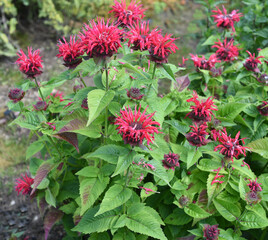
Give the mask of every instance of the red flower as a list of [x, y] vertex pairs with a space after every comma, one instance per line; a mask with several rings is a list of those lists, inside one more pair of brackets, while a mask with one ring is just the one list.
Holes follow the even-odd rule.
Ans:
[[144, 11], [147, 10], [142, 8], [142, 4], [139, 2], [136, 3], [136, 0], [132, 0], [130, 4], [127, 6], [126, 7], [126, 2], [125, 0], [121, 0], [121, 3], [120, 3], [116, 0], [114, 2], [115, 5], [111, 7], [114, 9], [108, 12], [111, 13], [113, 13], [117, 21], [120, 26], [125, 27], [132, 25], [135, 23], [139, 22], [143, 17], [144, 19]]
[[234, 139], [227, 135], [226, 129], [225, 129], [219, 133], [221, 134], [218, 139], [218, 140], [221, 144], [215, 147], [214, 150], [214, 151], [218, 151], [218, 149], [220, 149], [220, 153], [226, 156], [226, 158], [228, 158], [232, 160], [233, 163], [233, 158], [234, 156], [237, 160], [239, 156], [241, 154], [245, 155], [246, 157], [246, 153], [247, 147], [244, 147], [238, 144], [241, 140], [243, 144], [245, 144], [244, 139], [246, 138], [239, 139], [240, 132], [237, 133]]
[[249, 178], [250, 183], [246, 185], [249, 186], [250, 190], [254, 192], [261, 192], [262, 190], [262, 189], [260, 185], [262, 184], [257, 182], [257, 177], [254, 182], [253, 180], [252, 182]]
[[59, 54], [55, 55], [59, 58], [59, 57], [63, 57], [64, 63], [65, 61], [64, 65], [70, 69], [72, 69], [74, 68], [82, 62], [82, 58], [79, 56], [81, 56], [85, 53], [84, 52], [82, 49], [82, 45], [80, 40], [75, 41], [75, 36], [70, 36], [70, 42], [67, 42], [64, 36], [63, 38], [64, 42], [63, 43], [60, 39], [59, 42], [57, 45], [59, 48]]
[[46, 111], [46, 110], [48, 106], [48, 104], [44, 101], [38, 101], [34, 106], [33, 104], [33, 108], [37, 111]]
[[147, 50], [147, 45], [149, 35], [152, 34], [150, 35], [157, 33], [156, 29], [152, 30], [152, 31], [150, 34], [149, 24], [150, 23], [145, 21], [140, 23], [139, 22], [135, 23], [129, 27], [129, 31], [126, 34], [126, 39], [129, 39], [128, 43], [128, 47], [130, 47], [132, 45], [131, 49], [143, 51]]
[[182, 63], [178, 63], [178, 65], [179, 67], [186, 68], [186, 66], [185, 62], [189, 60], [190, 59], [186, 58], [182, 57]]
[[160, 193], [160, 192], [155, 191], [149, 188], [141, 187], [141, 186], [138, 188], [144, 189], [146, 194], [147, 194], [151, 193], [149, 192]]
[[139, 88], [133, 88], [133, 87], [129, 90], [125, 90], [127, 91], [127, 95], [128, 97], [133, 99], [138, 100], [143, 99], [141, 98], [145, 95], [143, 93], [142, 95]]
[[174, 43], [175, 40], [179, 38], [171, 38], [172, 35], [171, 34], [167, 34], [163, 37], [159, 32], [155, 32], [154, 30], [154, 33], [149, 35], [148, 38], [147, 46], [150, 54], [149, 56], [152, 61], [159, 63], [166, 63], [169, 61], [167, 60], [168, 56], [173, 52], [174, 54], [178, 48]]
[[57, 123], [46, 122], [47, 125], [51, 128], [52, 128], [53, 132], [54, 131], [56, 130], [56, 126], [53, 126]]
[[221, 62], [222, 61], [218, 60], [216, 54], [212, 54], [209, 58], [210, 59], [206, 60], [205, 56], [203, 56], [200, 58], [196, 55], [190, 54], [191, 58], [194, 63], [194, 65], [198, 68], [206, 70], [211, 70], [212, 66], [213, 68], [217, 62]]
[[207, 240], [217, 240], [220, 233], [220, 230], [218, 229], [218, 225], [214, 225], [204, 224], [204, 230], [203, 228], [204, 238]]
[[16, 103], [23, 99], [24, 95], [25, 95], [25, 91], [22, 90], [17, 88], [12, 89], [10, 90], [8, 95], [9, 99], [13, 101], [15, 103]]
[[235, 32], [234, 26], [234, 22], [238, 22], [240, 21], [240, 17], [244, 16], [243, 15], [242, 13], [238, 13], [239, 10], [232, 10], [232, 11], [229, 15], [227, 12], [224, 6], [221, 7], [223, 7], [223, 11], [222, 11], [217, 7], [216, 6], [217, 10], [212, 10], [213, 13], [215, 13], [217, 14], [210, 16], [214, 18], [214, 22], [218, 23], [217, 24], [217, 27], [226, 28], [226, 29], [231, 28], [232, 28], [233, 32]]
[[245, 61], [244, 66], [247, 70], [255, 72], [259, 72], [261, 71], [257, 68], [258, 64], [261, 64], [261, 60], [260, 62], [259, 58], [264, 58], [264, 56], [260, 56], [255, 58], [255, 53], [251, 54], [249, 51], [245, 51], [249, 54], [250, 57], [246, 59], [246, 63]]
[[32, 52], [32, 48], [30, 47], [28, 47], [28, 58], [26, 55], [23, 51], [22, 48], [17, 54], [19, 57], [16, 62], [16, 63], [19, 67], [20, 71], [25, 74], [29, 78], [33, 78], [36, 76], [41, 74], [43, 72], [39, 69], [42, 69], [43, 67], [41, 63], [42, 62], [41, 58], [43, 58], [38, 54], [40, 54], [40, 50], [39, 49]]
[[[50, 96], [49, 96], [45, 99], [51, 99], [52, 96], [52, 101], [56, 100], [54, 99], [59, 99], [60, 102], [64, 101], [63, 96], [63, 92], [57, 91], [55, 93], [51, 93]], [[41, 98], [40, 100], [42, 100]]]
[[162, 160], [163, 166], [167, 169], [172, 169], [174, 171], [176, 166], [180, 166], [179, 161], [179, 157], [181, 157], [177, 154], [173, 153], [170, 152], [169, 154], [165, 154], [164, 156], [164, 160]]
[[87, 98], [84, 98], [82, 102], [81, 107], [86, 110], [88, 110], [88, 103]]
[[111, 57], [118, 49], [121, 45], [121, 39], [123, 31], [117, 28], [117, 26], [113, 22], [109, 23], [110, 19], [107, 20], [106, 24], [103, 18], [101, 19], [97, 19], [97, 23], [93, 20], [90, 21], [90, 25], [85, 24], [83, 29], [83, 33], [84, 34], [80, 33], [80, 37], [82, 41], [83, 46], [82, 48], [86, 50], [87, 54], [91, 57], [107, 57], [107, 56]]
[[189, 108], [194, 109], [191, 112], [186, 115], [187, 116], [192, 119], [195, 121], [193, 122], [198, 122], [202, 121], [204, 122], [211, 121], [211, 115], [213, 115], [215, 117], [212, 111], [213, 110], [217, 111], [218, 110], [216, 106], [215, 106], [212, 98], [210, 97], [205, 101], [201, 100], [201, 101], [198, 100], [198, 96], [196, 92], [194, 90], [193, 93], [193, 98], [188, 99], [187, 102], [194, 102], [195, 106], [192, 106]]
[[158, 129], [160, 128], [156, 127], [161, 125], [157, 122], [152, 120], [152, 116], [153, 117], [155, 113], [152, 113], [147, 115], [145, 114], [147, 109], [147, 106], [143, 113], [141, 113], [140, 108], [141, 110], [141, 105], [138, 110], [138, 112], [136, 107], [135, 105], [135, 111], [133, 112], [130, 107], [125, 107], [125, 110], [120, 109], [121, 116], [117, 116], [116, 120], [115, 125], [118, 125], [117, 129], [119, 134], [122, 134], [123, 139], [125, 143], [125, 144], [129, 144], [132, 146], [136, 146], [142, 144], [144, 139], [146, 140], [148, 145], [153, 142], [154, 138], [154, 133], [159, 133]]
[[223, 42], [223, 44], [219, 39], [219, 42], [215, 42], [215, 45], [212, 46], [212, 48], [218, 48], [218, 51], [217, 49], [216, 54], [217, 58], [223, 61], [228, 62], [232, 61], [237, 58], [239, 54], [239, 50], [242, 50], [238, 48], [238, 45], [233, 45], [234, 41], [232, 38], [228, 43], [226, 37], [225, 39]]
[[224, 177], [224, 175], [219, 175], [219, 173], [221, 169], [221, 167], [217, 168], [219, 169], [212, 170], [216, 172], [217, 172], [216, 175], [211, 183], [212, 186], [215, 182], [216, 183], [222, 184], [224, 181], [217, 180], [220, 178]]
[[266, 116], [268, 116], [268, 101], [263, 101], [263, 103], [261, 105], [257, 106], [257, 108], [261, 115]]
[[32, 189], [31, 185], [34, 183], [34, 179], [30, 177], [25, 173], [25, 176], [21, 175], [23, 177], [21, 178], [16, 179], [16, 184], [15, 189], [18, 193], [18, 195], [21, 191], [21, 194], [26, 195], [31, 193]]
[[206, 132], [207, 126], [206, 124], [203, 124], [198, 127], [196, 123], [195, 124], [194, 122], [195, 126], [189, 126], [192, 128], [192, 132], [190, 132], [186, 134], [186, 138], [191, 145], [194, 146], [198, 147], [203, 146], [207, 144], [209, 140], [208, 141], [205, 137], [209, 134]]

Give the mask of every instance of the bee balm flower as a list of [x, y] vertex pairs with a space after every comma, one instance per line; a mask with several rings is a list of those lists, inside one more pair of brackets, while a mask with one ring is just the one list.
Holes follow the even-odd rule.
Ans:
[[259, 72], [261, 71], [257, 68], [259, 63], [260, 65], [261, 63], [260, 58], [264, 58], [265, 57], [261, 56], [255, 58], [255, 53], [251, 54], [249, 51], [245, 51], [249, 54], [250, 57], [246, 59], [246, 63], [245, 61], [244, 66], [248, 71]]
[[31, 184], [32, 185], [34, 183], [34, 179], [30, 177], [25, 173], [25, 176], [21, 175], [23, 177], [21, 178], [16, 179], [16, 184], [15, 189], [18, 193], [18, 194], [20, 193], [24, 195], [30, 194], [32, 190]]
[[186, 138], [191, 145], [194, 146], [198, 147], [203, 146], [207, 144], [209, 140], [208, 141], [205, 137], [209, 134], [206, 132], [207, 126], [206, 124], [203, 124], [198, 127], [196, 123], [195, 122], [195, 126], [189, 126], [192, 128], [192, 132], [190, 132], [186, 134]]
[[266, 116], [268, 116], [268, 101], [263, 101], [263, 103], [261, 105], [257, 106], [257, 108], [261, 115]]
[[218, 225], [213, 225], [205, 224], [204, 227], [203, 231], [204, 235], [204, 238], [207, 240], [217, 240], [219, 235], [220, 231], [218, 228]]
[[8, 96], [10, 100], [11, 100], [15, 103], [16, 103], [23, 99], [23, 98], [25, 94], [26, 93], [22, 90], [17, 88], [13, 89], [12, 88], [9, 92]]
[[164, 156], [164, 160], [162, 160], [163, 166], [167, 169], [172, 169], [174, 172], [175, 167], [180, 165], [179, 162], [179, 157], [181, 157], [177, 154], [173, 153], [170, 152], [169, 154], [165, 154]]

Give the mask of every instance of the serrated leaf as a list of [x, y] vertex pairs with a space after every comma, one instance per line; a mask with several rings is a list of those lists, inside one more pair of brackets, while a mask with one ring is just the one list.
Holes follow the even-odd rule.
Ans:
[[53, 225], [63, 217], [63, 212], [55, 208], [51, 208], [47, 213], [44, 219], [44, 226], [45, 236], [45, 240], [49, 239], [48, 238], [49, 233]]
[[207, 212], [196, 204], [190, 203], [189, 205], [184, 208], [185, 213], [194, 218], [200, 218], [200, 219], [209, 217], [210, 215], [211, 217], [211, 214]]
[[248, 144], [247, 147], [248, 147], [250, 151], [255, 152], [262, 156], [263, 157], [268, 159], [268, 139], [267, 137], [265, 138], [256, 140]]
[[169, 215], [168, 215], [164, 221], [167, 224], [179, 226], [184, 225], [188, 223], [192, 220], [192, 217], [191, 217], [184, 212], [183, 209], [177, 208]]
[[53, 135], [53, 137], [63, 140], [67, 141], [69, 143], [74, 146], [77, 152], [79, 153], [79, 149], [78, 144], [77, 134], [72, 132], [61, 132], [63, 133], [58, 133]]
[[246, 184], [244, 179], [241, 175], [240, 177], [239, 186], [239, 191], [241, 199], [245, 200], [246, 196], [245, 198], [246, 194]]
[[82, 176], [86, 177], [95, 178], [98, 176], [100, 169], [96, 167], [90, 166], [89, 166], [82, 168], [82, 169], [75, 174], [75, 175]]
[[[214, 158], [210, 159], [205, 159], [205, 158], [200, 160], [198, 165], [197, 166], [200, 170], [210, 172], [215, 170], [222, 166], [222, 164], [219, 160]], [[224, 172], [226, 172], [225, 170]]]
[[222, 118], [226, 119], [230, 121], [231, 119], [231, 121], [247, 107], [247, 104], [241, 103], [232, 102], [223, 105], [219, 107], [217, 113], [217, 117], [220, 116]]
[[189, 125], [186, 124], [186, 123], [178, 121], [179, 120], [171, 119], [173, 120], [168, 120], [164, 122], [167, 123], [172, 126], [176, 129], [181, 133], [184, 135], [187, 133], [185, 132], [188, 132], [190, 128]]
[[102, 65], [100, 64], [96, 65], [93, 58], [92, 58], [88, 60], [83, 60], [82, 63], [79, 64], [75, 69], [74, 71], [73, 69], [73, 74], [75, 74], [82, 70], [83, 74], [81, 75], [84, 77], [89, 74], [90, 75], [92, 76], [93, 75], [99, 71], [101, 69]]
[[41, 151], [44, 146], [44, 143], [40, 141], [36, 141], [34, 142], [27, 148], [26, 155], [26, 159], [28, 159], [40, 151]]
[[240, 216], [241, 212], [238, 206], [233, 203], [229, 202], [219, 199], [213, 199], [213, 202], [215, 206], [218, 211], [222, 216], [223, 217], [227, 220], [231, 222], [236, 220]]
[[125, 188], [122, 186], [118, 184], [116, 184], [109, 188], [104, 197], [99, 210], [96, 214], [96, 216], [101, 214], [107, 211], [109, 211], [118, 207], [122, 205], [129, 200], [132, 194], [132, 192], [129, 188]]
[[216, 44], [214, 43], [220, 39], [220, 36], [216, 35], [212, 35], [207, 39], [206, 40], [202, 45], [203, 46], [212, 45]]
[[90, 238], [89, 236], [88, 240], [110, 240], [110, 236], [109, 236], [108, 232], [103, 232], [99, 233], [94, 233], [90, 234]]
[[162, 64], [162, 66], [164, 70], [164, 71], [161, 72], [164, 73], [165, 77], [166, 76], [171, 80], [175, 82], [176, 82], [176, 81], [173, 71], [172, 71], [170, 66], [168, 65], [170, 64]]
[[249, 177], [251, 179], [255, 179], [256, 177], [254, 173], [253, 173], [251, 169], [250, 170], [247, 166], [243, 166], [242, 168], [243, 163], [242, 160], [234, 160], [234, 163], [232, 165], [233, 168], [235, 168], [235, 170], [239, 171], [239, 172], [242, 176]]
[[135, 155], [135, 151], [132, 151], [124, 155], [120, 155], [118, 159], [117, 165], [113, 175], [111, 176], [113, 177], [121, 173], [129, 167], [133, 160], [133, 158]]
[[187, 156], [187, 169], [188, 169], [196, 163], [201, 156], [202, 158], [202, 153], [198, 150], [194, 150], [196, 151], [188, 151]]
[[100, 89], [97, 89], [90, 92], [89, 91], [87, 98], [88, 102], [89, 114], [87, 125], [88, 126], [97, 118], [104, 109], [112, 100], [114, 98], [115, 92], [111, 90], [108, 90], [106, 93], [105, 91]]

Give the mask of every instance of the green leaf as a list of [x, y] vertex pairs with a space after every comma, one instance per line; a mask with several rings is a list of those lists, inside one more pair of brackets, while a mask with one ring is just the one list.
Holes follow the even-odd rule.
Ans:
[[109, 182], [109, 177], [104, 177], [100, 180], [99, 178], [87, 178], [81, 181], [80, 186], [81, 206], [81, 213], [79, 214], [83, 215], [94, 203], [97, 199], [102, 193], [104, 191], [106, 187]]
[[262, 156], [263, 157], [268, 159], [268, 139], [267, 137], [265, 138], [256, 140], [248, 144], [247, 147], [251, 150], [249, 151], [255, 152]]
[[213, 202], [216, 208], [221, 215], [227, 220], [231, 222], [236, 220], [240, 215], [241, 214], [240, 209], [236, 204], [219, 199], [213, 199]]
[[144, 204], [138, 203], [130, 206], [127, 210], [127, 219], [126, 226], [131, 230], [135, 232], [147, 235], [157, 239], [163, 240], [167, 240], [161, 228], [159, 223], [161, 219], [157, 212], [151, 208], [143, 205]]
[[89, 166], [82, 168], [82, 169], [75, 174], [75, 175], [82, 176], [86, 177], [95, 178], [98, 176], [100, 169], [96, 167], [90, 166]]
[[88, 153], [82, 156], [86, 159], [90, 158], [94, 158], [93, 157], [102, 159], [109, 163], [113, 164], [117, 164], [119, 156], [126, 155], [129, 151], [129, 149], [120, 146], [109, 144], [111, 145], [106, 145], [99, 148], [94, 152], [92, 153]]
[[97, 118], [104, 109], [110, 103], [114, 97], [115, 93], [114, 91], [110, 90], [106, 92], [105, 91], [100, 89], [97, 89], [90, 92], [89, 92], [87, 97], [88, 101], [89, 115], [87, 125], [88, 126]]
[[173, 120], [168, 120], [164, 122], [167, 123], [172, 126], [176, 129], [181, 133], [184, 135], [188, 132], [190, 128], [189, 125], [183, 122], [177, 121], [179, 120], [171, 119]]
[[56, 208], [56, 200], [52, 193], [51, 192], [49, 188], [45, 191], [45, 198], [46, 202]]
[[246, 166], [242, 166], [244, 167], [240, 166], [244, 164], [243, 163], [242, 160], [234, 160], [234, 163], [232, 165], [233, 168], [235, 168], [235, 170], [239, 171], [239, 172], [242, 176], [249, 177], [251, 179], [255, 179], [256, 177], [254, 173], [253, 173], [251, 169], [250, 169]]
[[103, 232], [105, 233], [101, 232], [103, 233], [93, 233], [89, 235], [91, 236], [87, 239], [90, 240], [110, 240], [110, 236], [109, 236], [108, 232]]
[[[120, 155], [118, 159], [117, 165], [113, 175], [111, 176], [113, 177], [121, 173], [129, 167], [133, 160], [133, 158], [135, 155], [135, 151], [132, 151], [124, 155]], [[138, 157], [141, 155], [136, 156]]]
[[78, 65], [73, 72], [73, 74], [77, 73], [82, 70], [83, 74], [81, 75], [84, 77], [88, 75], [89, 74], [91, 76], [98, 72], [102, 67], [102, 65], [100, 64], [96, 65], [93, 58], [92, 58], [88, 60], [83, 60], [83, 62]]
[[183, 210], [184, 209], [177, 208], [169, 215], [168, 215], [164, 221], [167, 224], [179, 226], [184, 225], [188, 223], [192, 220], [192, 217], [188, 216]]
[[212, 35], [207, 39], [206, 40], [202, 45], [203, 46], [212, 45], [216, 44], [214, 43], [220, 39], [220, 36], [218, 35]]
[[210, 159], [205, 159], [205, 158], [200, 160], [198, 165], [197, 166], [200, 170], [209, 172], [213, 171], [212, 172], [222, 166], [222, 164], [219, 160], [214, 158]]
[[114, 210], [109, 211], [104, 213], [97, 216], [95, 216], [96, 214], [99, 210], [99, 206], [96, 206], [96, 207], [89, 209], [82, 218], [78, 225], [72, 229], [74, 231], [81, 232], [85, 234], [90, 234], [94, 232], [98, 232], [96, 233], [107, 231], [108, 229], [112, 229], [116, 222], [119, 217], [118, 213]]
[[124, 229], [119, 229], [114, 236], [112, 240], [137, 240], [134, 233], [133, 233], [126, 228], [122, 228]]
[[124, 187], [118, 184], [116, 184], [109, 188], [109, 189], [106, 193], [100, 206], [100, 208], [98, 212], [97, 211], [96, 216], [105, 212], [116, 208], [122, 205], [129, 200], [132, 195], [132, 191], [128, 188], [124, 188]]
[[167, 77], [171, 80], [175, 82], [176, 82], [176, 81], [173, 71], [172, 71], [170, 66], [168, 65], [170, 64], [162, 64], [162, 66], [164, 70], [165, 71], [161, 71], [164, 72]]
[[188, 169], [196, 163], [201, 156], [202, 158], [202, 153], [198, 150], [194, 150], [192, 151], [188, 151], [187, 156], [187, 169]]
[[240, 175], [239, 187], [239, 191], [241, 199], [245, 200], [246, 196], [246, 188], [247, 186], [243, 177], [241, 176]]
[[206, 218], [210, 216], [211, 216], [211, 214], [207, 212], [196, 204], [190, 203], [189, 205], [184, 208], [185, 213], [194, 218]]
[[241, 103], [232, 102], [230, 103], [225, 104], [221, 106], [220, 106], [217, 112], [217, 117], [221, 117], [224, 121], [224, 119], [231, 121], [247, 107], [247, 104]]

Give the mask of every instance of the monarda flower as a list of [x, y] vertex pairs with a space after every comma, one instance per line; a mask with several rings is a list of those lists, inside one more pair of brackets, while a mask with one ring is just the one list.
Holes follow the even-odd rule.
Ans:
[[249, 54], [250, 57], [246, 59], [245, 63], [243, 64], [244, 66], [248, 71], [257, 72], [257, 73], [261, 71], [258, 68], [258, 64], [261, 64], [260, 58], [264, 58], [264, 56], [260, 56], [255, 58], [255, 53], [251, 54], [249, 51], [245, 51]]
[[245, 144], [244, 139], [246, 138], [239, 139], [240, 132], [237, 133], [234, 139], [227, 135], [226, 129], [224, 129], [224, 130], [220, 132], [220, 136], [219, 136], [218, 140], [221, 144], [215, 147], [214, 150], [214, 151], [218, 151], [220, 148], [220, 153], [223, 155], [225, 155], [225, 157], [232, 160], [233, 163], [233, 161], [234, 156], [237, 160], [240, 154], [246, 156], [246, 153], [247, 147], [244, 147], [239, 144], [240, 140], [243, 144]]
[[179, 157], [181, 157], [177, 154], [173, 153], [170, 152], [169, 154], [165, 154], [164, 156], [164, 160], [162, 160], [163, 166], [167, 169], [172, 169], [174, 171], [176, 166], [180, 167], [179, 161]]
[[[190, 54], [191, 58], [191, 59], [194, 63], [195, 67], [201, 69], [207, 70], [211, 70], [212, 66], [213, 68], [217, 62], [221, 62], [222, 61], [218, 60], [216, 54], [212, 54], [209, 58], [208, 61], [203, 55], [201, 58], [196, 55]], [[200, 71], [197, 69], [198, 73]]]
[[35, 105], [33, 105], [34, 110], [39, 111], [46, 111], [46, 110], [48, 106], [48, 104], [44, 101], [40, 101], [42, 100], [38, 101]]
[[219, 39], [219, 42], [215, 42], [215, 45], [212, 46], [212, 48], [217, 48], [216, 55], [219, 60], [227, 62], [230, 62], [234, 60], [238, 57], [239, 53], [239, 50], [242, 50], [238, 48], [238, 45], [233, 45], [234, 41], [232, 38], [228, 43], [226, 37], [225, 39], [222, 43]]
[[261, 200], [260, 194], [258, 192], [250, 191], [251, 192], [247, 192], [245, 196], [245, 199], [248, 204], [256, 204], [260, 202]]
[[78, 84], [74, 86], [73, 89], [74, 93], [76, 93], [81, 89], [85, 87], [81, 84]]
[[140, 108], [141, 110], [141, 105], [138, 110], [138, 112], [136, 107], [135, 105], [135, 111], [133, 112], [130, 107], [125, 107], [124, 111], [121, 108], [120, 113], [122, 115], [116, 117], [115, 125], [118, 125], [117, 129], [119, 134], [121, 134], [125, 143], [125, 144], [129, 144], [132, 146], [137, 146], [142, 144], [144, 140], [146, 140], [148, 145], [153, 142], [155, 133], [159, 133], [159, 128], [160, 124], [157, 122], [152, 120], [152, 116], [153, 117], [155, 113], [153, 113], [146, 115], [147, 106], [143, 113], [141, 113]]
[[59, 102], [60, 102], [64, 101], [63, 96], [63, 92], [57, 91], [56, 92], [52, 92], [46, 99], [51, 99], [54, 103], [55, 100], [59, 100]]
[[182, 195], [179, 199], [178, 201], [179, 203], [179, 207], [182, 208], [183, 208], [188, 205], [190, 199], [186, 196]]
[[267, 74], [263, 74], [259, 77], [257, 77], [257, 81], [267, 86], [268, 86], [268, 75]]
[[203, 124], [199, 126], [195, 123], [194, 122], [195, 126], [189, 126], [192, 128], [192, 132], [190, 132], [186, 134], [186, 138], [191, 145], [194, 146], [198, 147], [203, 146], [207, 144], [209, 140], [205, 138], [208, 133], [206, 132], [207, 126], [206, 124]]
[[251, 191], [256, 192], [261, 192], [262, 190], [261, 186], [260, 185], [262, 184], [257, 182], [257, 178], [256, 177], [255, 181], [251, 181], [249, 178], [250, 183], [246, 185], [250, 188]]
[[117, 24], [118, 22], [119, 26], [124, 27], [130, 26], [134, 24], [139, 22], [143, 17], [144, 19], [144, 11], [147, 10], [142, 8], [143, 6], [140, 2], [136, 2], [136, 0], [132, 0], [128, 6], [126, 6], [126, 2], [125, 0], [121, 0], [121, 2], [115, 0], [114, 3], [116, 5], [112, 6], [113, 10], [109, 11], [109, 13], [113, 13], [115, 18], [117, 19]]
[[19, 196], [19, 192], [20, 193], [24, 195], [29, 195], [31, 193], [32, 189], [31, 185], [34, 183], [34, 179], [30, 177], [25, 173], [24, 177], [23, 174], [21, 176], [23, 177], [21, 178], [16, 179], [15, 183], [16, 185], [15, 184], [15, 189], [18, 193]]
[[90, 25], [85, 24], [83, 29], [83, 33], [80, 33], [80, 37], [82, 42], [83, 48], [90, 57], [95, 57], [99, 58], [99, 57], [103, 58], [110, 57], [116, 52], [121, 45], [120, 40], [122, 36], [123, 31], [117, 28], [117, 25], [116, 25], [108, 19], [106, 23], [103, 18], [101, 19], [97, 19], [97, 23], [93, 20], [90, 21]]
[[263, 101], [263, 103], [261, 105], [257, 106], [257, 108], [260, 114], [264, 116], [268, 116], [268, 101]]
[[130, 90], [126, 90], [127, 92], [127, 96], [132, 99], [138, 100], [143, 99], [141, 98], [145, 95], [143, 93], [142, 95], [139, 88], [133, 88], [133, 86]]
[[88, 110], [88, 103], [87, 98], [84, 98], [82, 102], [81, 107], [86, 110]]
[[64, 63], [63, 65], [69, 68], [69, 69], [73, 69], [82, 62], [82, 58], [79, 56], [81, 56], [85, 53], [84, 52], [82, 49], [82, 45], [80, 40], [76, 40], [75, 37], [76, 36], [70, 36], [70, 40], [71, 41], [67, 42], [64, 36], [63, 39], [62, 37], [63, 41], [59, 40], [57, 45], [59, 48], [59, 54], [56, 55], [58, 58], [63, 57]]
[[244, 16], [243, 15], [242, 13], [238, 13], [239, 10], [232, 10], [232, 11], [229, 15], [227, 12], [224, 6], [221, 7], [223, 7], [223, 11], [222, 11], [217, 7], [216, 6], [217, 10], [212, 10], [213, 13], [215, 13], [215, 15], [212, 15], [210, 16], [214, 18], [214, 22], [217, 23], [217, 27], [227, 29], [232, 28], [232, 31], [235, 32], [234, 23], [234, 22], [238, 22], [240, 21], [240, 17]]
[[218, 225], [214, 225], [204, 224], [204, 226], [203, 233], [204, 233], [203, 237], [207, 240], [217, 240], [220, 233], [220, 230], [218, 229]]
[[172, 52], [175, 53], [178, 48], [174, 43], [174, 41], [178, 38], [171, 38], [172, 35], [170, 34], [166, 34], [164, 37], [159, 33], [155, 34], [152, 34], [148, 36], [148, 40], [147, 45], [150, 55], [149, 56], [150, 60], [151, 60], [157, 63], [167, 63], [168, 61], [168, 57]]
[[22, 100], [25, 95], [25, 91], [22, 90], [18, 88], [15, 88], [10, 90], [8, 95], [9, 99], [13, 101], [15, 103], [20, 102], [18, 101]]
[[190, 60], [187, 58], [182, 57], [182, 63], [178, 63], [178, 66], [184, 68], [186, 68], [186, 61]]
[[30, 47], [28, 47], [28, 56], [24, 53], [22, 49], [16, 54], [19, 56], [19, 57], [16, 62], [16, 63], [19, 67], [20, 71], [25, 74], [28, 78], [34, 78], [42, 73], [41, 69], [43, 68], [42, 63], [41, 65], [42, 62], [39, 49], [32, 52], [32, 48]]
[[199, 102], [197, 93], [194, 90], [193, 93], [193, 98], [188, 99], [187, 102], [192, 102], [196, 105], [189, 108], [193, 110], [185, 116], [187, 116], [195, 122], [204, 122], [211, 121], [211, 115], [215, 116], [214, 115], [212, 111], [216, 111], [218, 110], [216, 106], [215, 104], [214, 106], [213, 98], [209, 97], [206, 101], [202, 100], [200, 101]]

